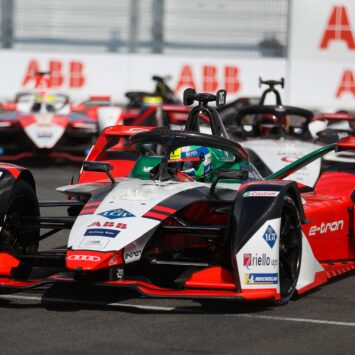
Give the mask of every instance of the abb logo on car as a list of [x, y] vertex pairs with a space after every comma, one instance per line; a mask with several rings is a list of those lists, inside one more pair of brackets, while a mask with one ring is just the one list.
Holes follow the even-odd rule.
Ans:
[[75, 261], [84, 261], [97, 262], [101, 260], [101, 258], [97, 256], [89, 255], [70, 255], [68, 258], [68, 260]]

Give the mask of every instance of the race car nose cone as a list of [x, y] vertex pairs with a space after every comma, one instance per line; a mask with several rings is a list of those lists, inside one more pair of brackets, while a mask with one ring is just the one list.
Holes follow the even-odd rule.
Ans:
[[115, 264], [119, 264], [120, 258], [117, 252], [104, 252], [77, 250], [71, 250], [67, 252], [66, 261], [66, 265], [68, 269], [75, 270], [80, 270], [84, 271], [91, 270], [97, 270], [101, 269], [106, 268], [112, 265], [112, 260], [115, 259]]

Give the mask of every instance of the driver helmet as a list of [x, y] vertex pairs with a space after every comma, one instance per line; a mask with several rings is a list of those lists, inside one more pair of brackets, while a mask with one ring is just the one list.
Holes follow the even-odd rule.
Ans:
[[201, 146], [185, 146], [175, 150], [170, 155], [169, 163], [175, 163], [179, 166], [179, 170], [188, 175], [195, 178], [196, 181], [205, 181], [209, 179], [212, 172], [212, 167], [211, 163], [212, 161], [211, 154], [208, 147]]
[[277, 124], [278, 120], [276, 116], [272, 114], [261, 114], [258, 118], [259, 124], [259, 128], [261, 135], [267, 135], [272, 134], [273, 129], [279, 124]]

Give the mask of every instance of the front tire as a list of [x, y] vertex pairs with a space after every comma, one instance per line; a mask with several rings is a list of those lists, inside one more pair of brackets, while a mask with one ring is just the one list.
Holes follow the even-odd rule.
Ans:
[[[26, 255], [32, 255], [38, 252], [39, 238], [39, 228], [25, 228], [21, 225], [20, 218], [26, 216], [39, 216], [39, 207], [37, 198], [33, 187], [27, 182], [23, 180], [18, 180], [15, 184], [12, 191], [4, 220], [3, 226], [0, 233], [0, 251], [6, 252], [18, 257]], [[13, 270], [13, 278], [18, 279], [26, 279], [29, 277], [32, 267], [32, 260], [22, 261], [16, 269]]]
[[300, 271], [302, 254], [302, 238], [301, 221], [298, 209], [293, 199], [286, 195], [284, 202], [282, 213], [281, 222], [279, 246], [279, 270], [280, 292], [281, 297], [279, 301], [275, 302], [279, 305], [287, 304], [296, 291], [296, 287]]

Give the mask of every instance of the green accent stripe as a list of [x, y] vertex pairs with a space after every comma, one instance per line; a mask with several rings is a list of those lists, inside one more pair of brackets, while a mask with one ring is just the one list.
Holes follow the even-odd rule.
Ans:
[[264, 179], [268, 180], [277, 179], [282, 179], [307, 165], [331, 151], [335, 149], [336, 143], [333, 144], [325, 146], [306, 155], [301, 158], [281, 169], [269, 176]]

